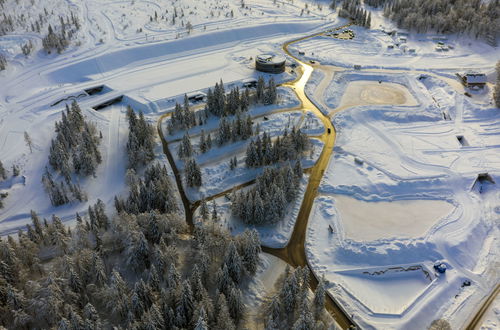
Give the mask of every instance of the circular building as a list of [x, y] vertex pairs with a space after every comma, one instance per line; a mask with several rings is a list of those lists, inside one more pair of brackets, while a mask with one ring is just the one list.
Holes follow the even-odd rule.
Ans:
[[276, 54], [261, 54], [256, 57], [256, 70], [269, 73], [281, 73], [285, 71], [285, 66], [286, 60], [284, 56]]

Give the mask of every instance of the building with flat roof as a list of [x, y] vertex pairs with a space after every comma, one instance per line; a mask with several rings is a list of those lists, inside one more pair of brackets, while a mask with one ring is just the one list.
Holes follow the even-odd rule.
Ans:
[[257, 56], [255, 61], [257, 70], [268, 73], [281, 73], [285, 71], [286, 60], [284, 56], [276, 54], [262, 54]]
[[472, 86], [484, 87], [487, 82], [487, 78], [485, 74], [484, 73], [468, 72], [470, 73], [466, 73], [462, 78], [463, 82], [466, 87], [474, 87]]

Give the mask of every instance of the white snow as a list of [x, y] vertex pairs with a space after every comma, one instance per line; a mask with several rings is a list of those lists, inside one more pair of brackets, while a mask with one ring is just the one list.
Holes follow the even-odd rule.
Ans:
[[494, 330], [499, 328], [500, 326], [500, 298], [498, 295], [497, 297], [483, 317], [482, 323], [479, 329], [484, 330]]
[[[500, 111], [491, 104], [494, 65], [500, 57], [499, 49], [462, 36], [448, 36], [445, 42], [450, 51], [437, 51], [433, 35], [409, 34], [403, 45], [389, 50], [388, 46], [402, 40], [382, 32], [395, 27], [382, 16], [382, 10], [374, 10], [372, 18], [374, 30], [351, 26], [356, 38], [347, 41], [320, 35], [289, 46], [300, 59], [318, 61], [306, 90], [313, 102], [331, 117], [337, 133], [334, 152], [322, 179], [310, 216], [306, 242], [307, 258], [314, 271], [330, 280], [329, 291], [363, 328], [396, 329], [426, 329], [433, 319], [446, 318], [455, 329], [464, 325], [498, 280], [500, 199]], [[14, 163], [21, 168], [21, 177], [0, 181], [0, 191], [9, 193], [0, 212], [0, 235], [13, 234], [30, 222], [30, 209], [49, 219], [53, 213], [69, 223], [100, 197], [112, 213], [114, 196], [128, 193], [125, 183], [127, 128], [125, 109], [128, 104], [145, 112], [148, 120], [154, 123], [188, 92], [204, 91], [222, 78], [228, 86], [241, 84], [245, 79], [259, 77], [253, 70], [253, 59], [260, 53], [281, 53], [283, 42], [345, 23], [325, 8], [321, 9], [307, 0], [310, 8], [300, 15], [306, 1], [285, 2], [266, 0], [247, 1], [243, 9], [239, 0], [166, 2], [157, 0], [113, 1], [74, 0], [33, 3], [32, 12], [40, 12], [44, 5], [55, 11], [51, 21], [71, 9], [81, 17], [80, 46], [76, 42], [64, 53], [48, 55], [38, 51], [26, 58], [20, 54], [20, 45], [32, 40], [40, 47], [40, 36], [21, 29], [0, 37], [0, 53], [6, 55], [10, 65], [0, 75], [0, 159], [8, 170]], [[106, 90], [99, 95], [77, 97], [86, 117], [95, 123], [103, 135], [100, 148], [103, 158], [95, 177], [81, 178], [79, 182], [90, 197], [88, 202], [52, 207], [40, 184], [56, 122], [59, 118], [65, 102], [50, 106], [59, 100], [82, 94], [85, 89], [105, 84]], [[225, 191], [255, 178], [263, 169], [247, 169], [244, 165], [245, 142], [236, 142], [197, 156], [202, 168], [204, 183], [200, 190], [187, 189], [188, 198], [195, 200]], [[280, 88], [281, 102], [273, 107], [253, 107], [250, 113], [274, 138], [288, 125], [297, 124], [311, 137], [324, 133], [324, 127], [312, 111], [298, 112], [300, 103], [289, 88]], [[301, 202], [299, 197], [276, 226], [257, 228], [266, 246], [283, 247], [290, 237]], [[265, 255], [262, 266], [247, 299], [258, 303], [280, 274], [285, 263]], [[472, 69], [487, 74], [487, 86], [479, 91], [465, 89], [454, 74]], [[237, 234], [247, 227], [228, 216], [229, 201], [222, 197], [216, 200], [225, 225]], [[313, 166], [324, 144], [312, 137], [313, 152], [302, 159], [304, 168]], [[498, 328], [498, 300], [484, 320], [484, 329]], [[478, 174], [488, 172], [497, 183], [471, 189]], [[92, 107], [123, 94], [123, 102], [96, 112]], [[443, 260], [449, 268], [445, 274], [437, 276], [431, 266], [437, 260]], [[184, 133], [180, 131], [168, 137], [174, 156], [177, 141]], [[31, 154], [22, 137], [26, 130], [35, 143]], [[289, 67], [285, 73], [275, 77], [279, 83], [294, 78]], [[156, 159], [169, 166], [157, 140]], [[229, 158], [237, 156], [238, 168], [230, 172]], [[189, 130], [196, 145], [200, 127]], [[203, 128], [213, 130], [218, 126], [214, 119]], [[171, 21], [174, 5], [179, 12], [175, 24]], [[388, 271], [394, 267], [412, 268], [406, 272]], [[464, 280], [471, 280], [471, 287], [461, 287]], [[189, 35], [186, 26], [188, 21], [194, 26]], [[462, 136], [467, 142], [460, 144], [456, 136]], [[157, 10], [160, 19], [151, 20]], [[306, 177], [300, 186], [305, 191]]]

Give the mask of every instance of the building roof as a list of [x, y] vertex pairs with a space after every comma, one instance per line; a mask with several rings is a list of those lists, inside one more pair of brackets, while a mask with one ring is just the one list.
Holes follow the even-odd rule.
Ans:
[[483, 84], [487, 82], [487, 78], [485, 74], [481, 73], [467, 73], [465, 76], [466, 82], [469, 83], [479, 83]]
[[286, 60], [284, 56], [277, 54], [261, 54], [256, 57], [256, 61], [262, 64], [280, 64], [285, 62]]

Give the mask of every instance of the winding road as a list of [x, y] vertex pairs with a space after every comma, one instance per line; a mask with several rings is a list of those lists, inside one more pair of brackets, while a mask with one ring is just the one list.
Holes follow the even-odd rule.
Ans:
[[[324, 144], [321, 154], [315, 165], [308, 171], [310, 175], [304, 198], [290, 239], [286, 247], [277, 249], [262, 246], [262, 250], [281, 259], [293, 267], [308, 267], [311, 275], [310, 285], [312, 290], [316, 289], [318, 281], [307, 260], [305, 249], [305, 241], [309, 216], [320, 182], [329, 162], [334, 146], [336, 133], [330, 118], [322, 113], [318, 107], [309, 99], [305, 92], [305, 86], [315, 68], [300, 60], [291, 53], [287, 47], [293, 44], [325, 33], [321, 32], [315, 34], [289, 41], [283, 45], [283, 51], [299, 63], [301, 76], [291, 82], [284, 83], [280, 86], [291, 88], [301, 102], [300, 107], [296, 107], [292, 110], [311, 111], [322, 121], [324, 128], [324, 133], [316, 138], [320, 139]], [[170, 151], [161, 126], [163, 119], [171, 114], [164, 114], [158, 119], [157, 128], [163, 146], [163, 150], [172, 168], [184, 207], [188, 225], [193, 229], [193, 214], [200, 202], [190, 203], [184, 191], [181, 176]], [[342, 329], [351, 328], [356, 325], [343, 308], [335, 301], [328, 291], [326, 302], [326, 308]], [[338, 31], [352, 24], [348, 24], [333, 29]], [[285, 111], [291, 111], [292, 109], [286, 109]], [[216, 197], [212, 195], [209, 199]]]

